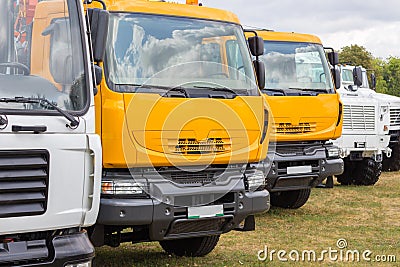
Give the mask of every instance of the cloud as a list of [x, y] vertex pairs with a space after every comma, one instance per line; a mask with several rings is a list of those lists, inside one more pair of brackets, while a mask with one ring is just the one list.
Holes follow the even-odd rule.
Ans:
[[[354, 44], [363, 45], [376, 56], [382, 57], [395, 56], [400, 56], [400, 0], [394, 0], [366, 1], [358, 0], [349, 1], [345, 0], [328, 1], [310, 0], [295, 1], [288, 0], [200, 0], [205, 6], [225, 9], [231, 11], [236, 14], [244, 25], [253, 26], [281, 31], [291, 31], [315, 34], [322, 38], [327, 43], [324, 45], [331, 45], [338, 49], [344, 46]], [[185, 0], [179, 0], [183, 4]]]

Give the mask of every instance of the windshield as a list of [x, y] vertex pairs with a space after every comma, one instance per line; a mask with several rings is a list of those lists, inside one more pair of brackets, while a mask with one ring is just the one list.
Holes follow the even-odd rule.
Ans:
[[[67, 0], [29, 1], [13, 0], [0, 0], [0, 98], [4, 99], [17, 97], [38, 98], [45, 98], [61, 109], [73, 111], [81, 111], [86, 107], [88, 98], [85, 81], [82, 46], [81, 31], [79, 23], [77, 1]], [[43, 111], [56, 109], [48, 105], [43, 105], [32, 103], [20, 103], [0, 101], [0, 109], [15, 110], [32, 110]]]
[[277, 89], [288, 90], [292, 89], [325, 91], [328, 93], [334, 92], [330, 71], [326, 60], [324, 51], [321, 45], [306, 43], [291, 42], [265, 41], [264, 50], [264, 55], [260, 57], [264, 63], [266, 68], [266, 89]]
[[366, 88], [370, 88], [369, 86], [368, 75], [367, 77], [367, 72], [368, 71], [364, 70], [362, 72], [362, 87]]
[[151, 92], [153, 86], [158, 86], [158, 88], [174, 86], [186, 89], [225, 88], [232, 90], [237, 94], [258, 94], [251, 58], [245, 41], [242, 28], [235, 24], [197, 19], [148, 14], [141, 14], [111, 13], [109, 35], [107, 42], [105, 67], [106, 71], [107, 82], [110, 88], [116, 91], [137, 92], [139, 86], [142, 92]]
[[351, 69], [342, 69], [342, 79], [343, 83], [348, 84], [354, 85], [352, 84], [354, 84], [353, 75], [353, 70]]

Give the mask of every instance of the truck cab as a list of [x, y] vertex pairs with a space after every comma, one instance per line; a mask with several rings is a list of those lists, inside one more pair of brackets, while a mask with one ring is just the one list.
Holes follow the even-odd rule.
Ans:
[[[376, 78], [373, 72], [370, 73], [370, 76], [372, 84], [370, 85], [368, 78], [368, 70], [361, 66], [358, 67], [361, 71], [362, 75], [362, 84], [356, 88], [358, 92], [368, 95], [384, 103], [388, 103], [389, 109], [389, 115], [390, 119], [389, 124], [385, 121], [387, 127], [388, 125], [390, 138], [389, 147], [391, 150], [391, 155], [392, 156], [388, 157], [387, 153], [383, 153], [382, 168], [383, 171], [396, 171], [400, 170], [400, 147], [399, 143], [400, 135], [400, 98], [396, 96], [375, 92]], [[355, 66], [351, 66], [347, 65], [346, 70], [345, 70], [350, 77], [345, 77], [350, 80], [350, 85], [354, 86], [354, 79], [352, 79], [350, 71], [354, 70]], [[385, 133], [387, 134], [387, 130]]]
[[[269, 140], [269, 111], [258, 89], [255, 71], [242, 29], [236, 16], [232, 13], [202, 6], [178, 4], [159, 1], [122, 1], [105, 1], [110, 14], [109, 32], [103, 68], [104, 74], [96, 100], [97, 133], [101, 136], [103, 148], [103, 173], [100, 211], [96, 226], [92, 229], [91, 239], [95, 245], [119, 246], [122, 242], [136, 242], [158, 241], [166, 252], [182, 256], [203, 256], [212, 251], [217, 244], [220, 235], [234, 229], [254, 230], [254, 219], [252, 215], [269, 209], [269, 194], [265, 187], [265, 165], [262, 161], [266, 156]], [[229, 53], [221, 53], [221, 42], [229, 42]], [[230, 64], [222, 64], [225, 56]], [[255, 55], [261, 52], [252, 50]]]
[[391, 157], [391, 149], [388, 147], [390, 138], [389, 131], [390, 117], [389, 102], [381, 98], [373, 91], [364, 87], [367, 82], [366, 76], [363, 77], [361, 68], [348, 65], [340, 65], [342, 85], [338, 91], [344, 104], [343, 119], [343, 130], [342, 137], [334, 141], [342, 150], [342, 154], [345, 164], [345, 169], [343, 174], [337, 176], [338, 182], [345, 185], [351, 184], [362, 185], [374, 185], [378, 180], [382, 170], [382, 163], [383, 155]]
[[82, 3], [76, 0], [28, 1], [2, 0], [0, 4], [0, 180], [0, 266], [90, 266], [94, 255], [94, 249], [84, 228], [93, 225], [97, 218], [100, 200], [101, 152], [101, 144], [99, 136], [95, 134], [94, 86], [90, 63], [89, 45]]
[[[271, 205], [286, 208], [299, 208], [306, 203], [310, 195], [311, 189], [319, 184], [326, 178], [343, 172], [343, 161], [339, 158], [339, 147], [332, 145], [330, 140], [338, 138], [341, 134], [342, 124], [342, 104], [335, 90], [335, 84], [320, 39], [312, 35], [296, 33], [277, 32], [265, 30], [255, 30], [256, 34], [264, 39], [264, 53], [260, 58], [265, 66], [265, 87], [261, 90], [272, 111], [275, 147], [273, 152], [269, 152], [269, 159], [272, 163], [272, 167], [267, 174], [267, 187], [271, 194]], [[248, 35], [255, 34], [250, 29]]]

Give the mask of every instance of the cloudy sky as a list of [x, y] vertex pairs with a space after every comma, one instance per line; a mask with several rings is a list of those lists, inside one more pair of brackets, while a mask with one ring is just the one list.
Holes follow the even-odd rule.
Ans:
[[[395, 56], [400, 57], [400, 0], [337, 0], [333, 1], [315, 0], [303, 0], [299, 1], [291, 0], [199, 0], [205, 6], [225, 9], [233, 12], [238, 15], [243, 25], [272, 29], [276, 31], [290, 31], [315, 34], [321, 38], [325, 46], [329, 46], [339, 49], [344, 46], [355, 44], [362, 45], [372, 52], [374, 56], [385, 58], [389, 56]], [[178, 0], [183, 4], [186, 0]]]

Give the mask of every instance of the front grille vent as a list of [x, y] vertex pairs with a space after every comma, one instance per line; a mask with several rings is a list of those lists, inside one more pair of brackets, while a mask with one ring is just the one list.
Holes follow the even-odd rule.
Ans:
[[303, 123], [299, 123], [298, 125], [294, 125], [290, 123], [276, 123], [274, 126], [275, 132], [278, 134], [283, 134], [287, 135], [292, 134], [298, 134], [314, 132], [316, 129], [316, 123], [314, 122], [305, 122]]
[[362, 131], [375, 131], [375, 106], [351, 105], [344, 105], [343, 122], [343, 130]]
[[28, 216], [44, 214], [47, 208], [49, 173], [49, 153], [45, 150], [27, 150], [19, 151], [0, 151], [0, 218], [23, 216]]
[[395, 126], [400, 126], [400, 108], [390, 108], [390, 126], [394, 127]]
[[220, 138], [208, 138], [204, 140], [198, 140], [194, 138], [189, 138], [185, 139], [179, 139], [176, 145], [171, 149], [175, 153], [187, 155], [194, 154], [202, 154], [219, 153], [223, 153], [231, 150], [231, 144], [230, 139]]

